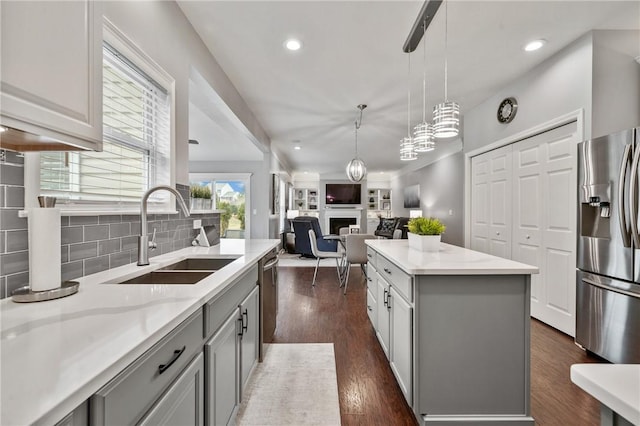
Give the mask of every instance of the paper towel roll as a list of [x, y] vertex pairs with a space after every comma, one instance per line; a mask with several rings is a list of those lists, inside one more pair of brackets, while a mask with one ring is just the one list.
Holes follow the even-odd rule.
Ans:
[[30, 287], [32, 291], [41, 291], [50, 290], [61, 286], [61, 228], [60, 209], [54, 208], [33, 208], [28, 210], [29, 265], [29, 271]]

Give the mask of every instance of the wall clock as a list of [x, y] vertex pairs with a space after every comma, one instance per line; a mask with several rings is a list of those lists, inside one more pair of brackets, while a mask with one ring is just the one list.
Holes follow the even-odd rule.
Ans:
[[500, 123], [507, 123], [511, 122], [514, 118], [516, 114], [518, 105], [517, 101], [514, 97], [510, 97], [504, 99], [500, 104], [497, 111], [497, 118]]

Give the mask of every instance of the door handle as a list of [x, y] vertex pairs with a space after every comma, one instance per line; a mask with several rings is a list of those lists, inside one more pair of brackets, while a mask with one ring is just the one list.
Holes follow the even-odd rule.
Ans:
[[633, 159], [631, 170], [631, 176], [629, 194], [630, 213], [631, 229], [633, 242], [636, 248], [640, 248], [640, 239], [638, 233], [637, 218], [637, 200], [636, 196], [638, 179], [637, 175], [638, 171], [638, 162], [640, 158], [640, 149], [636, 149]]
[[640, 294], [628, 291], [602, 283], [591, 280], [586, 278], [582, 278], [582, 281], [586, 283], [602, 289], [607, 290], [618, 293], [628, 296], [640, 299]]
[[631, 247], [631, 238], [626, 221], [625, 208], [624, 204], [625, 198], [625, 187], [627, 167], [630, 161], [631, 145], [626, 145], [624, 151], [620, 172], [618, 186], [618, 216], [620, 229], [622, 236], [624, 247]]

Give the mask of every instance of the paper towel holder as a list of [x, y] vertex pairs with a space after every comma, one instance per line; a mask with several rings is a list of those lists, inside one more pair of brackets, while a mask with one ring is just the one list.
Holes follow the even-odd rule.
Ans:
[[12, 300], [19, 303], [38, 302], [57, 299], [74, 294], [78, 291], [79, 285], [78, 281], [64, 281], [60, 287], [54, 289], [41, 291], [32, 291], [29, 286], [20, 287], [12, 292]]

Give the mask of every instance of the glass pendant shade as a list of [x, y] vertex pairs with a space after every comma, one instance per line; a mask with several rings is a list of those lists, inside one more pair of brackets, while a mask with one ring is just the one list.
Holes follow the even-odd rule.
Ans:
[[437, 138], [448, 138], [456, 136], [459, 134], [459, 122], [460, 108], [458, 103], [451, 101], [446, 101], [435, 106], [433, 112], [433, 120], [434, 136]]
[[400, 140], [400, 160], [405, 161], [417, 160], [417, 155], [413, 141], [410, 137], [406, 137]]
[[423, 152], [427, 152], [431, 151], [435, 149], [435, 143], [433, 126], [429, 123], [423, 122], [414, 127], [414, 150], [419, 153]]
[[359, 158], [355, 158], [350, 161], [346, 167], [346, 173], [349, 180], [353, 182], [358, 182], [362, 180], [366, 175], [366, 167], [363, 161]]

